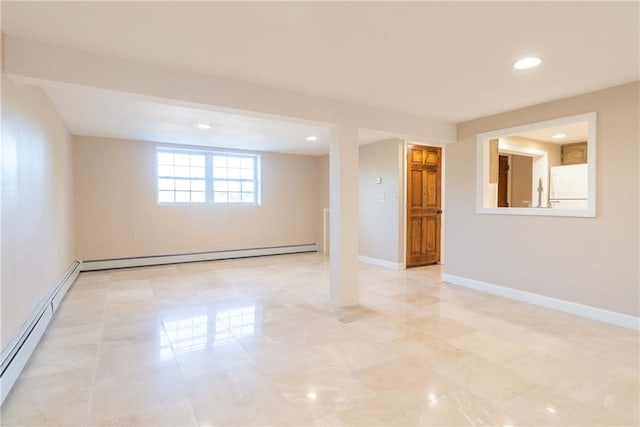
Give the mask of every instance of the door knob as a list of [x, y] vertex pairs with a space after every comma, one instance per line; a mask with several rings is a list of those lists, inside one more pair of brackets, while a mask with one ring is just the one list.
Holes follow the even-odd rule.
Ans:
[[443, 211], [440, 209], [438, 211], [437, 209], [437, 214], [442, 214]]

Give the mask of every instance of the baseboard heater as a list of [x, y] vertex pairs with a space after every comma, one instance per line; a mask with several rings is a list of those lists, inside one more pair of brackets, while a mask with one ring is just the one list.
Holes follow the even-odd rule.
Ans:
[[67, 271], [64, 276], [53, 290], [50, 295], [43, 299], [17, 335], [2, 352], [0, 364], [0, 405], [2, 404], [21, 373], [58, 308], [66, 293], [77, 277], [81, 269], [81, 262], [75, 261]]
[[280, 255], [297, 253], [318, 252], [318, 247], [316, 243], [306, 244], [258, 248], [216, 251], [200, 252], [181, 254], [161, 255], [134, 257], [110, 259], [92, 260], [85, 260], [82, 262], [81, 271], [90, 271], [122, 268], [152, 266], [192, 262], [264, 256], [271, 255]]

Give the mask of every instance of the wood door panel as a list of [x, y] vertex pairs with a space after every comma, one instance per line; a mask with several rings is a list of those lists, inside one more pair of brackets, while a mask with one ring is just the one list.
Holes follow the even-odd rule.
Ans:
[[437, 190], [438, 184], [439, 179], [436, 173], [426, 173], [426, 189], [425, 206], [432, 208], [437, 208], [439, 204], [439, 199], [440, 197]]
[[439, 153], [431, 152], [427, 152], [426, 155], [426, 164], [429, 165], [429, 164], [433, 165], [437, 165], [439, 161]]
[[410, 256], [416, 264], [428, 264], [433, 263], [433, 258], [439, 258], [439, 248], [440, 222], [438, 216], [425, 216], [413, 219], [411, 226], [412, 232], [410, 242], [411, 240]]
[[415, 163], [419, 165], [423, 164], [423, 151], [421, 150], [411, 150], [410, 152], [409, 163]]
[[437, 221], [436, 217], [428, 217], [423, 219], [423, 232], [425, 236], [424, 245], [424, 251], [431, 256], [436, 249], [435, 239], [436, 241], [436, 233]]
[[411, 227], [411, 235], [410, 242], [411, 246], [410, 250], [411, 254], [418, 254], [422, 252], [422, 222], [419, 217], [412, 220]]
[[417, 183], [411, 187], [410, 196], [410, 201], [409, 205], [412, 207], [421, 207], [422, 205], [423, 192], [422, 183], [422, 171], [411, 171], [411, 180]]
[[436, 263], [440, 261], [441, 193], [441, 149], [437, 147], [409, 146], [408, 151], [407, 192], [408, 196], [407, 211], [407, 257], [406, 261], [407, 267], [426, 265]]

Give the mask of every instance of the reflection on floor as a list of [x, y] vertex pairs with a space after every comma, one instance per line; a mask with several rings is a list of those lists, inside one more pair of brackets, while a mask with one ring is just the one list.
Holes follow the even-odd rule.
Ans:
[[511, 425], [639, 425], [639, 338], [636, 332], [440, 283], [440, 267], [434, 266], [399, 272], [362, 265], [360, 275], [360, 305], [339, 310], [328, 305], [328, 259], [316, 253], [87, 273], [82, 274], [69, 293], [37, 350], [2, 409], [2, 425], [166, 425], [170, 426], [267, 425]]

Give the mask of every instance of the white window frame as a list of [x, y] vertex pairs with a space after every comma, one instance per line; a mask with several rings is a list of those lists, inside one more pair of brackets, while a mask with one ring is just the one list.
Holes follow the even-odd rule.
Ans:
[[[156, 146], [155, 169], [156, 203], [160, 206], [174, 206], [178, 205], [199, 206], [259, 206], [261, 203], [261, 177], [260, 162], [261, 158], [259, 154], [250, 153], [235, 151], [222, 151], [196, 150], [164, 147]], [[160, 201], [159, 179], [164, 178], [182, 179], [178, 177], [159, 176], [158, 163], [158, 153], [201, 155], [205, 156], [205, 202], [168, 202]], [[250, 202], [215, 202], [214, 193], [214, 156], [241, 158], [251, 158], [253, 161], [253, 179], [243, 178], [218, 178], [218, 180], [247, 182], [253, 182], [254, 190], [254, 201]]]
[[[207, 203], [207, 157], [204, 153], [179, 150], [156, 150], [156, 200], [159, 205], [202, 205]], [[193, 156], [197, 156], [201, 158], [202, 164], [194, 166], [205, 174], [198, 176], [193, 176], [191, 168], [194, 167], [191, 163], [191, 158], [186, 166], [178, 164], [174, 161], [171, 165], [159, 163], [161, 154]], [[172, 168], [187, 168], [187, 176], [179, 174], [174, 170], [172, 174], [167, 174], [161, 175], [160, 169], [166, 165]], [[160, 196], [163, 191], [174, 192], [174, 201], [163, 201]], [[190, 201], [176, 201], [175, 197], [178, 192], [188, 192]], [[161, 180], [173, 180], [173, 190], [161, 189]], [[189, 190], [176, 189], [178, 181], [189, 181]], [[193, 191], [193, 181], [200, 181], [204, 186], [203, 190], [199, 191]], [[191, 200], [195, 192], [200, 193], [200, 197], [204, 196], [204, 200], [198, 201]]]
[[[260, 200], [259, 181], [259, 156], [252, 154], [224, 152], [212, 152], [210, 158], [212, 175], [210, 181], [212, 186], [211, 191], [211, 203], [215, 205], [259, 205]], [[241, 187], [242, 187], [242, 183], [247, 183], [251, 182], [253, 185], [254, 200], [250, 202], [232, 202], [228, 201], [224, 202], [216, 202], [215, 192], [216, 193], [215, 185], [216, 181], [229, 183], [232, 182], [239, 182]], [[238, 177], [216, 177], [215, 175], [216, 167], [214, 163], [214, 157], [223, 157], [227, 159], [233, 158], [242, 160], [243, 159], [251, 159], [253, 164], [252, 173], [253, 179]], [[226, 190], [220, 192], [232, 193], [232, 191]], [[242, 196], [242, 188], [241, 189], [240, 193]], [[246, 168], [237, 168], [241, 170]]]

